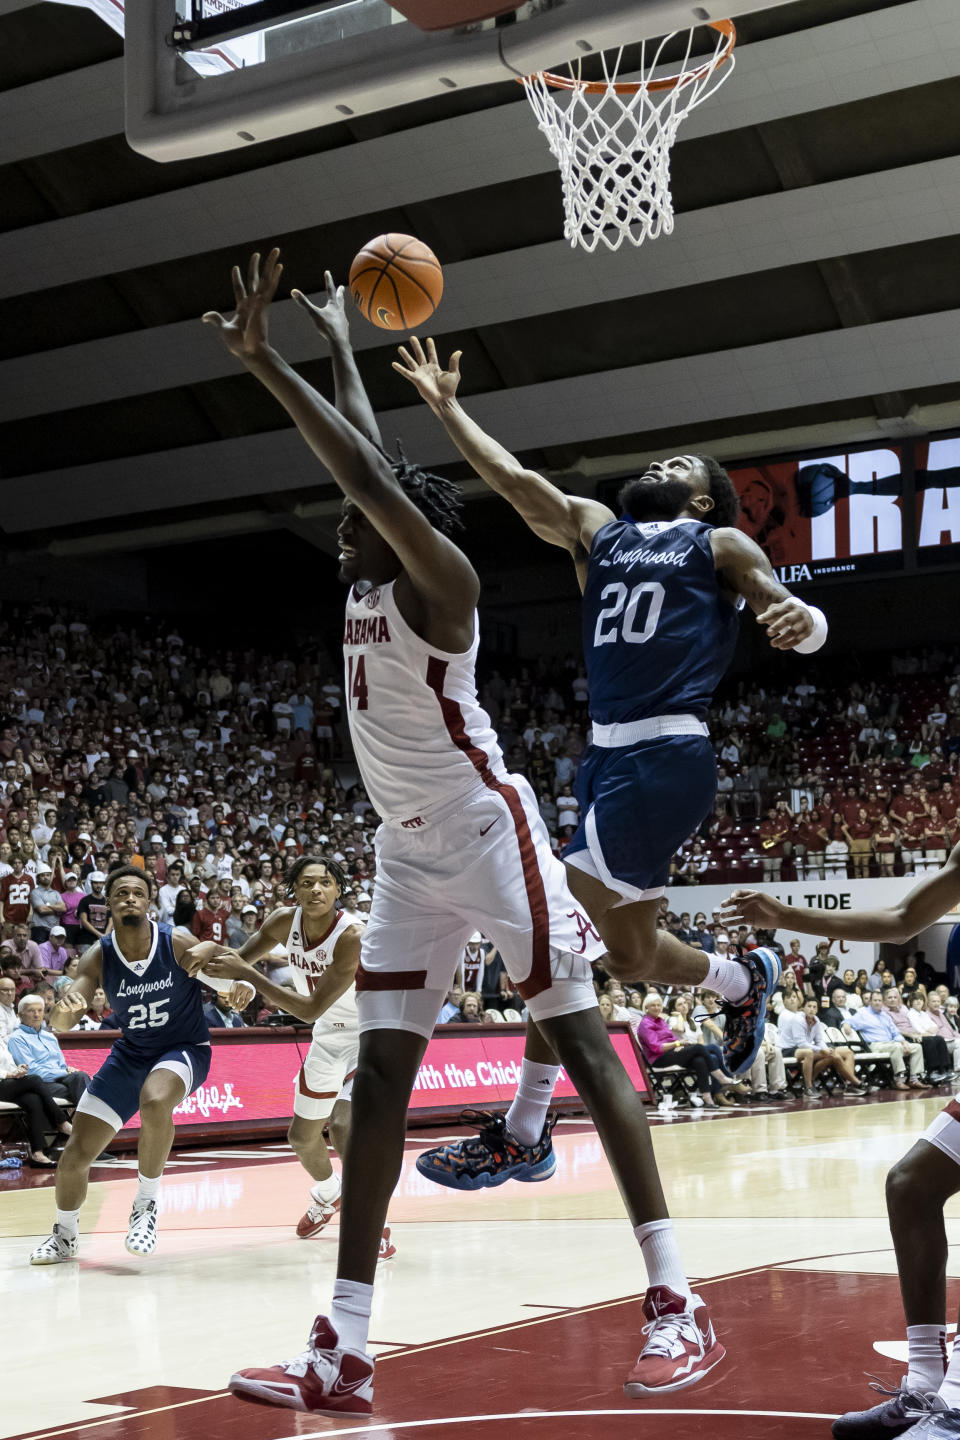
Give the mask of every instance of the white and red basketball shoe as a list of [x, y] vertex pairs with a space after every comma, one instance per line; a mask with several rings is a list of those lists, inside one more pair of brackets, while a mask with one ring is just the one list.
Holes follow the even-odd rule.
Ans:
[[378, 1261], [391, 1259], [396, 1253], [397, 1246], [391, 1242], [391, 1228], [388, 1226], [383, 1229], [380, 1241], [378, 1256]]
[[318, 1316], [313, 1325], [307, 1350], [290, 1360], [271, 1367], [242, 1370], [231, 1376], [228, 1388], [234, 1395], [247, 1400], [311, 1413], [368, 1416], [372, 1413], [374, 1360], [364, 1353], [339, 1347], [337, 1334], [326, 1316]]
[[335, 1200], [330, 1203], [314, 1200], [310, 1205], [297, 1224], [296, 1233], [299, 1238], [311, 1238], [320, 1233], [340, 1210], [341, 1197], [337, 1196]]
[[649, 1337], [624, 1386], [625, 1393], [632, 1396], [671, 1392], [697, 1383], [725, 1357], [725, 1349], [716, 1338], [705, 1302], [695, 1294], [689, 1303], [666, 1286], [658, 1285], [647, 1290], [642, 1309], [649, 1322], [643, 1328], [643, 1334]]

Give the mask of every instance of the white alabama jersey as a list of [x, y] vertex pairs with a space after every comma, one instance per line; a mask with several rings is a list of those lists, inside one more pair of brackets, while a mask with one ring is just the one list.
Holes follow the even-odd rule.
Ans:
[[[344, 910], [337, 910], [332, 924], [324, 936], [311, 947], [306, 946], [302, 915], [302, 907], [297, 906], [286, 945], [287, 954], [297, 992], [303, 995], [312, 993], [317, 980], [332, 963], [337, 943], [347, 929], [363, 921], [357, 914]], [[358, 1025], [355, 982], [315, 1021], [313, 1036], [327, 1035], [332, 1031], [357, 1031]]]
[[363, 782], [373, 805], [384, 821], [414, 829], [428, 812], [435, 812], [482, 786], [486, 776], [502, 777], [506, 773], [497, 736], [477, 697], [474, 671], [480, 631], [475, 617], [475, 638], [470, 650], [458, 656], [432, 648], [401, 618], [394, 599], [394, 581], [359, 594], [355, 585], [347, 601], [344, 643], [346, 705], [352, 741]]

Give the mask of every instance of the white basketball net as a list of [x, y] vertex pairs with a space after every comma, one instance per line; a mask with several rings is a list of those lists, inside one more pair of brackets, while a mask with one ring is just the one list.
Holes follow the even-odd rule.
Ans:
[[673, 230], [674, 215], [670, 185], [670, 152], [682, 119], [718, 89], [735, 64], [732, 52], [724, 64], [720, 59], [730, 41], [718, 30], [715, 55], [689, 68], [695, 30], [689, 31], [682, 72], [668, 89], [650, 88], [664, 48], [674, 36], [641, 47], [640, 81], [635, 91], [620, 93], [614, 88], [623, 51], [619, 50], [612, 66], [603, 56], [604, 80], [600, 93], [593, 93], [579, 75], [579, 62], [573, 62], [566, 71], [572, 88], [556, 88], [542, 72], [524, 78], [523, 83], [530, 104], [560, 166], [564, 203], [564, 237], [591, 253], [601, 241], [613, 252], [628, 238], [635, 246]]

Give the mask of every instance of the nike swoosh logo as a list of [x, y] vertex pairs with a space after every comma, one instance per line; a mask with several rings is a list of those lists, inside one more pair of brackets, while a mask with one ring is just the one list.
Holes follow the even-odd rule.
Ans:
[[338, 1375], [330, 1393], [343, 1395], [353, 1393], [364, 1385], [369, 1377], [362, 1377], [358, 1380], [350, 1382], [344, 1382], [342, 1375]]
[[484, 828], [479, 831], [481, 837], [485, 835], [499, 820], [502, 817], [498, 816], [498, 817]]

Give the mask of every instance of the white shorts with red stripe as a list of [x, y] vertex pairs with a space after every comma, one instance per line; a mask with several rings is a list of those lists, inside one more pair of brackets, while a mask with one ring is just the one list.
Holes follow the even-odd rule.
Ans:
[[960, 1166], [960, 1095], [949, 1102], [947, 1106], [931, 1123], [921, 1138], [934, 1145]]
[[356, 1030], [331, 1030], [319, 1036], [316, 1032], [295, 1083], [294, 1114], [303, 1119], [322, 1121], [329, 1117], [338, 1100], [349, 1100], [352, 1091], [353, 1077], [357, 1067], [359, 1036]]
[[570, 893], [562, 863], [555, 857], [531, 787], [520, 775], [493, 780], [436, 816], [421, 819], [415, 828], [382, 824], [376, 836], [377, 878], [369, 921], [364, 934], [356, 987], [361, 1030], [392, 1027], [430, 1036], [470, 934], [477, 929], [493, 941], [535, 1021], [596, 1006], [590, 962], [605, 953], [598, 934]]

